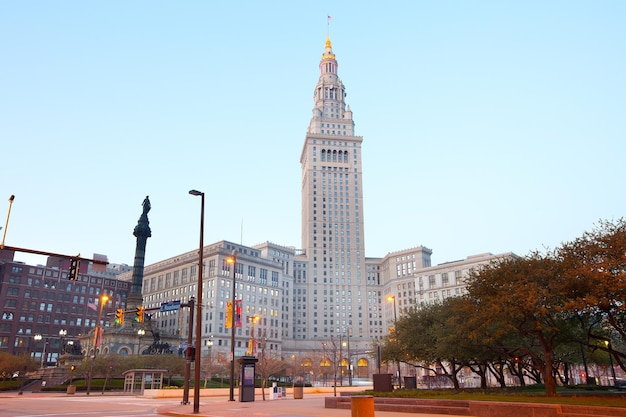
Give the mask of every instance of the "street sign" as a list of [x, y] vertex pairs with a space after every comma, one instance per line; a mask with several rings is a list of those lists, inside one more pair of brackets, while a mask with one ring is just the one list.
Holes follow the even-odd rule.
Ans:
[[176, 301], [165, 302], [161, 303], [160, 312], [164, 312], [175, 311], [179, 310], [181, 306], [181, 301], [179, 300], [174, 300]]

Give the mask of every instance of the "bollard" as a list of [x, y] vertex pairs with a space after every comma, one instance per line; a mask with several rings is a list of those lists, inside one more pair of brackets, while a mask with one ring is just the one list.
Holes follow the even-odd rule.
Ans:
[[374, 396], [351, 396], [351, 417], [374, 417]]

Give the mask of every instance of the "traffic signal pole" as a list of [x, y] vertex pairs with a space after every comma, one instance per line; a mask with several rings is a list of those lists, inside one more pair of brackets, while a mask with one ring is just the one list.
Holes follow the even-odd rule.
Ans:
[[107, 261], [93, 259], [81, 257], [80, 256], [60, 254], [51, 252], [37, 250], [10, 246], [5, 246], [2, 247], [3, 250], [28, 253], [55, 257], [72, 259], [76, 259], [80, 261], [87, 261], [92, 262], [96, 264], [108, 264]]
[[194, 312], [195, 298], [191, 297], [188, 303], [181, 305], [181, 307], [188, 307], [189, 309], [188, 329], [187, 346], [184, 351], [185, 356], [186, 360], [185, 368], [184, 383], [183, 398], [181, 404], [185, 405], [189, 404], [189, 386], [191, 375], [191, 364], [192, 358], [189, 354], [189, 348], [192, 347], [193, 328], [194, 318]]

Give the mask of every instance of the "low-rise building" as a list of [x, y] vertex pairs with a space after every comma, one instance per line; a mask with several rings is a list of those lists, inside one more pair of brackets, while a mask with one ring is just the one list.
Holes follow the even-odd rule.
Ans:
[[102, 323], [106, 328], [110, 323], [110, 318], [106, 315], [114, 312], [116, 308], [125, 308], [127, 295], [130, 289], [130, 283], [116, 279], [116, 275], [121, 270], [131, 269], [126, 265], [98, 265], [94, 267], [91, 263], [81, 262], [77, 281], [69, 280], [67, 275], [71, 259], [48, 257], [46, 265], [29, 265], [14, 260], [14, 251], [3, 249], [0, 254], [0, 351], [15, 354], [27, 354], [41, 361], [43, 365], [55, 363], [66, 342], [77, 340], [81, 336], [91, 331], [97, 324], [100, 307], [99, 303], [101, 295], [108, 295], [109, 299], [102, 309]]

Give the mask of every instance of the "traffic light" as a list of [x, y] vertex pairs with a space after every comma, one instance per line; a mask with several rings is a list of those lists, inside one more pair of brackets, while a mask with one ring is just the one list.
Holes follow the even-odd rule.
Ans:
[[119, 325], [122, 325], [124, 321], [124, 310], [122, 309], [116, 309], [115, 319], [115, 323]]
[[135, 321], [139, 323], [143, 323], [144, 321], [144, 307], [142, 306], [138, 306], [136, 309], [136, 314]]
[[73, 371], [71, 372], [75, 371], [76, 367], [75, 365], [71, 365], [70, 367], [70, 371]]
[[[76, 281], [78, 279], [79, 265], [79, 259], [77, 258], [72, 258], [70, 261], [70, 265], [68, 275], [68, 279]], [[80, 257], [80, 254], [78, 254], [78, 257]]]
[[191, 346], [186, 348], [186, 359], [188, 360], [195, 361], [195, 347], [191, 347]]

